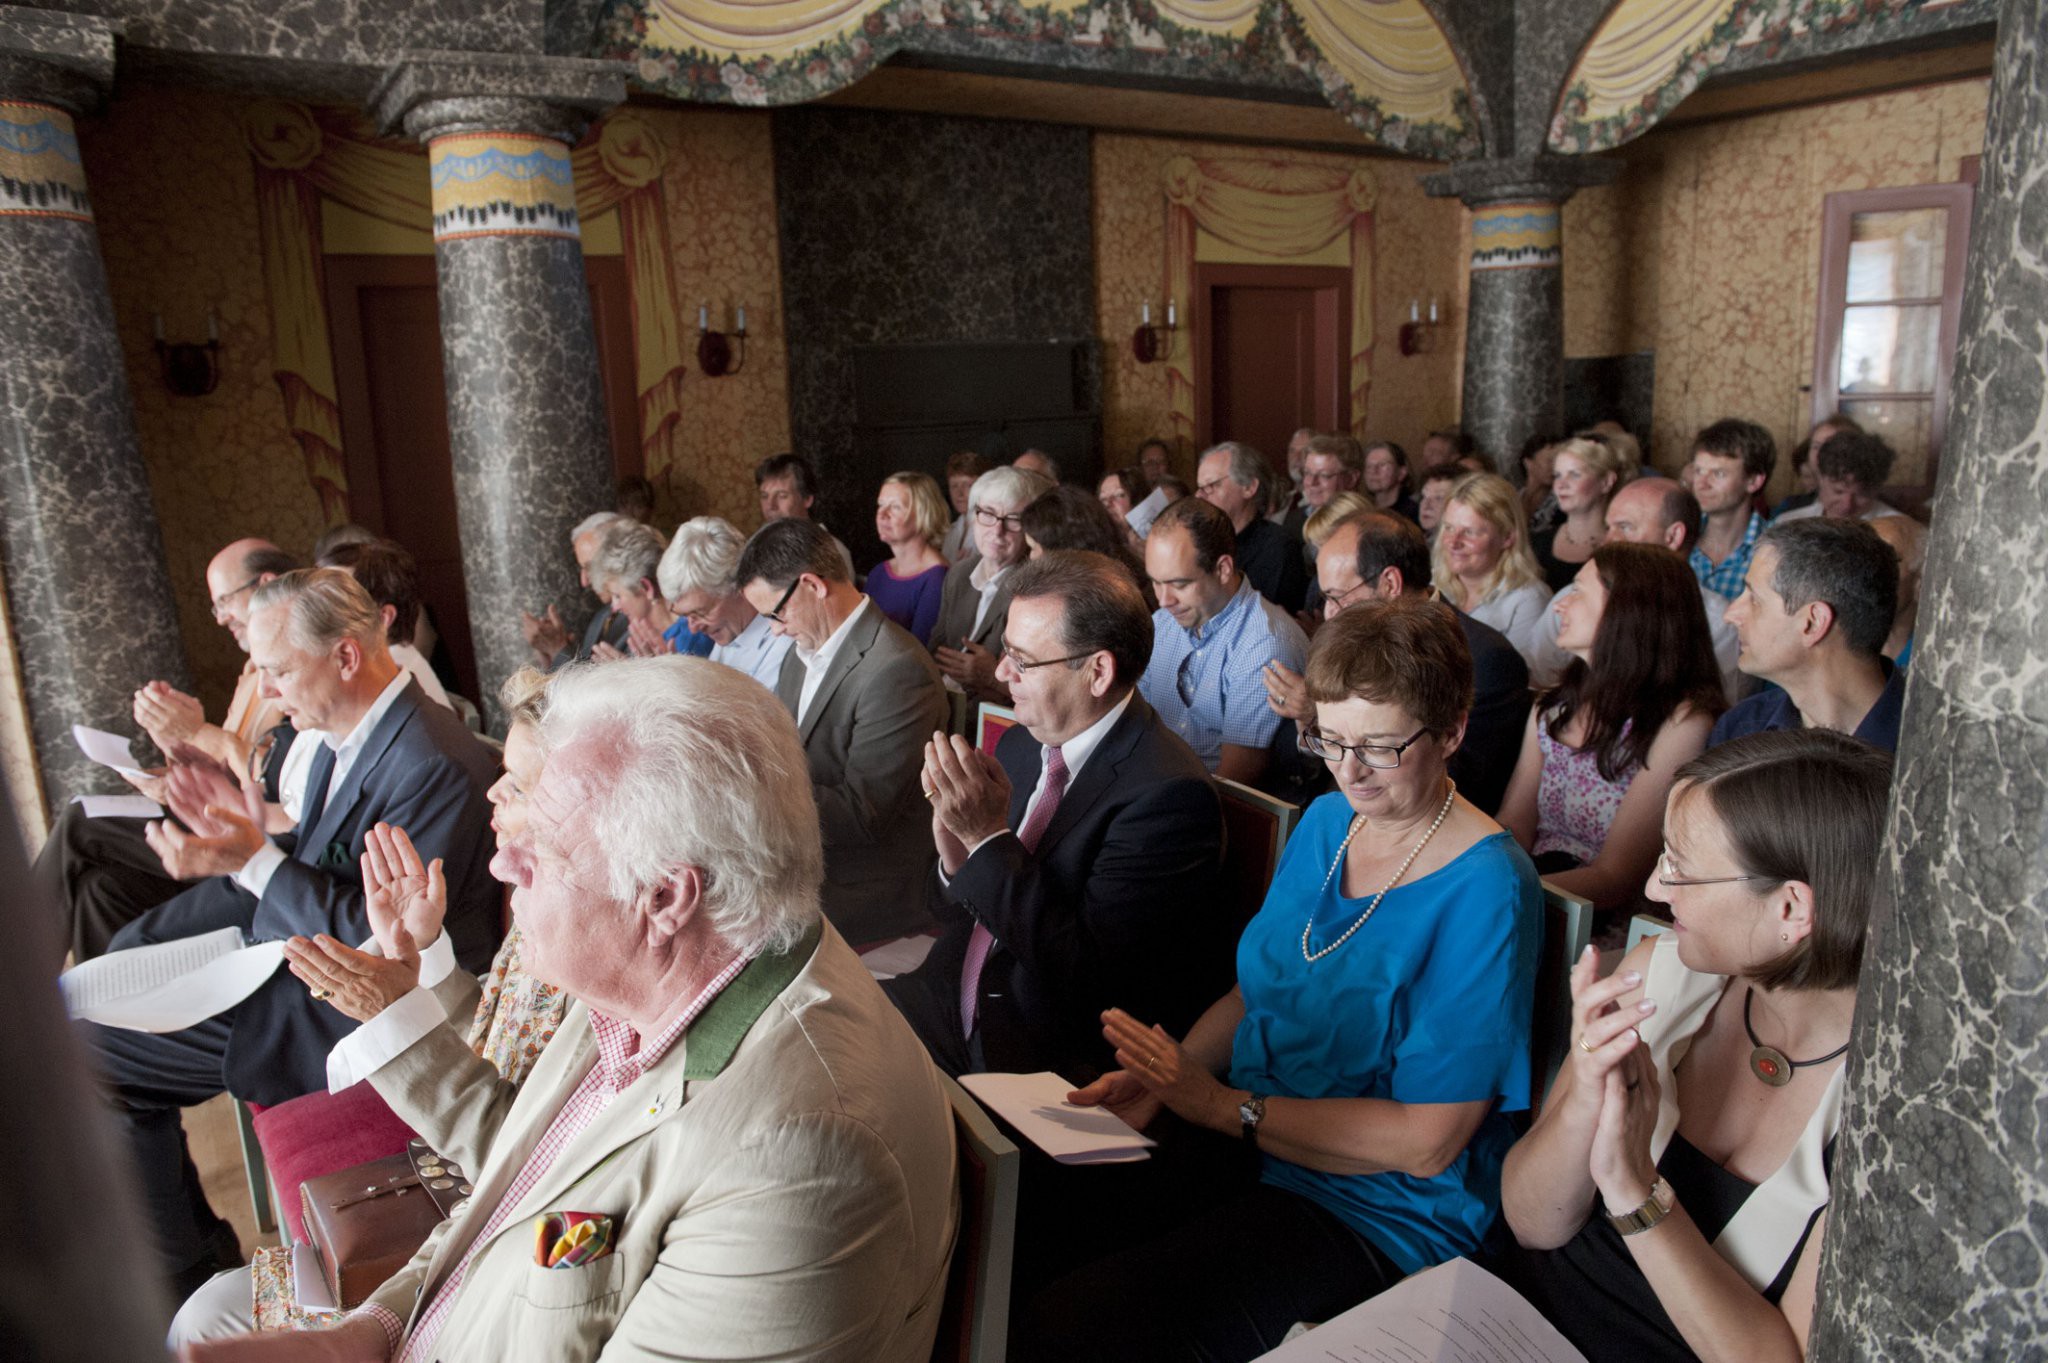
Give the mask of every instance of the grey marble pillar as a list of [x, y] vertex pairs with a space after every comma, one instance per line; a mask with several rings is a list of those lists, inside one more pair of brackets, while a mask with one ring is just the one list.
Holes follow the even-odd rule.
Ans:
[[570, 165], [570, 149], [590, 120], [624, 99], [623, 67], [601, 61], [437, 53], [403, 63], [386, 75], [371, 101], [379, 122], [426, 142], [431, 170], [440, 311], [459, 529], [474, 643], [485, 700], [496, 723], [495, 693], [505, 677], [531, 657], [520, 634], [520, 612], [555, 604], [569, 621], [586, 619], [592, 606], [568, 546], [567, 533], [584, 516], [613, 505], [612, 463]]
[[1513, 462], [1522, 442], [1535, 433], [1561, 431], [1563, 416], [1563, 317], [1561, 213], [1564, 202], [1580, 188], [1608, 182], [1619, 172], [1619, 163], [1584, 157], [1536, 156], [1464, 162], [1422, 180], [1430, 196], [1460, 198], [1472, 211], [1472, 246], [1460, 423], [1501, 470], [1518, 477]]
[[131, 734], [133, 690], [154, 676], [191, 688], [149, 480], [140, 456], [128, 383], [72, 116], [96, 105], [113, 74], [115, 28], [103, 19], [0, 6], [0, 369], [0, 557], [44, 789], [53, 806], [87, 790], [124, 789], [112, 773], [85, 760], [71, 737], [74, 722]]
[[2008, 0], [2002, 5], [1980, 194], [1976, 206], [1953, 391], [1957, 396], [1943, 458], [1895, 781], [1887, 878], [1892, 907], [1878, 915], [1863, 967], [1816, 1325], [1809, 1357], [1824, 1359], [2006, 1360], [2048, 1357], [2048, 688], [2048, 615], [2040, 601], [2048, 565], [2048, 180], [2048, 0]]

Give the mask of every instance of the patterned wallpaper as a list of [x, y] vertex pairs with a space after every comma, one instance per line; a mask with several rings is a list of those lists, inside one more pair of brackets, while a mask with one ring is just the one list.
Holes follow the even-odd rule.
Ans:
[[[1418, 178], [1430, 165], [1377, 158], [1352, 158], [1289, 150], [1274, 154], [1320, 164], [1368, 164], [1379, 185], [1374, 215], [1375, 333], [1367, 431], [1393, 438], [1415, 451], [1428, 430], [1456, 419], [1463, 340], [1461, 294], [1464, 275], [1460, 237], [1465, 215], [1458, 202], [1425, 197]], [[1144, 301], [1161, 310], [1166, 277], [1166, 206], [1160, 175], [1171, 158], [1244, 155], [1245, 148], [1177, 139], [1100, 134], [1094, 139], [1094, 225], [1096, 244], [1096, 326], [1105, 343], [1105, 460], [1126, 463], [1142, 440], [1169, 432], [1166, 365], [1137, 363], [1128, 343]], [[1400, 356], [1397, 340], [1411, 298], [1435, 293], [1451, 312], [1431, 351], [1411, 357]], [[1192, 474], [1192, 451], [1181, 452], [1182, 473]]]
[[[1614, 185], [1581, 193], [1566, 206], [1565, 266], [1567, 354], [1577, 356], [1656, 350], [1654, 461], [1669, 470], [1684, 460], [1692, 433], [1718, 417], [1738, 414], [1766, 425], [1786, 450], [1804, 435], [1811, 409], [1803, 387], [1812, 377], [1823, 198], [1831, 192], [1954, 181], [1962, 158], [1982, 148], [1989, 82], [1977, 79], [1653, 134], [1630, 146], [1627, 171]], [[1782, 465], [1771, 495], [1789, 485], [1789, 469]]]

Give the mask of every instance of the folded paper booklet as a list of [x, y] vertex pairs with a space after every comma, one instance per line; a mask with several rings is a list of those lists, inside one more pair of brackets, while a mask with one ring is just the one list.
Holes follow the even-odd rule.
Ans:
[[71, 1017], [132, 1030], [160, 1033], [188, 1028], [244, 1000], [270, 978], [283, 961], [283, 943], [274, 941], [244, 947], [240, 929], [229, 927], [199, 936], [110, 952], [62, 973], [58, 984]]
[[164, 809], [158, 802], [140, 794], [89, 794], [74, 797], [74, 801], [82, 806], [83, 813], [88, 818], [124, 817], [148, 819], [161, 819], [164, 815]]
[[1583, 1356], [1539, 1312], [1508, 1285], [1467, 1259], [1458, 1258], [1415, 1274], [1368, 1301], [1292, 1339], [1261, 1357], [1256, 1363], [1587, 1363]]
[[126, 774], [141, 775], [141, 769], [133, 757], [128, 740], [110, 732], [75, 723], [72, 727], [74, 738], [83, 753], [94, 761]]
[[986, 1073], [963, 1076], [960, 1083], [994, 1113], [1056, 1161], [1065, 1164], [1111, 1164], [1148, 1159], [1153, 1142], [1104, 1109], [1076, 1107], [1065, 1100], [1075, 1086], [1054, 1072], [1031, 1074]]

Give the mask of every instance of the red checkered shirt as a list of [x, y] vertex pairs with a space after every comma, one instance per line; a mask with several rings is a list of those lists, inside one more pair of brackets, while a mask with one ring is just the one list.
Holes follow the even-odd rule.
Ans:
[[403, 1363], [424, 1363], [457, 1297], [466, 1271], [480, 1247], [487, 1243], [565, 1149], [616, 1097], [663, 1057], [701, 1013], [747, 964], [748, 957], [735, 959], [692, 1000], [676, 1021], [645, 1045], [630, 1025], [591, 1009], [589, 1017], [598, 1057], [594, 1066], [573, 1091], [483, 1227], [420, 1317], [408, 1341], [404, 1337], [404, 1324], [394, 1313], [375, 1303], [366, 1304], [357, 1314], [375, 1319], [385, 1332], [388, 1357]]

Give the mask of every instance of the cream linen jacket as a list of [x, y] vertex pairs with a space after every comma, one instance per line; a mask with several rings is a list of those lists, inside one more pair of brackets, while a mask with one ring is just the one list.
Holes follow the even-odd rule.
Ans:
[[[842, 939], [823, 923], [788, 955], [758, 958], [733, 980], [665, 1057], [613, 1101], [566, 1149], [473, 1259], [431, 1351], [436, 1360], [834, 1360], [925, 1363], [932, 1349], [957, 1222], [955, 1143], [949, 1107], [926, 1051]], [[455, 1034], [443, 1027], [383, 1066], [371, 1080], [400, 1109], [440, 1111], [449, 1155], [480, 1153], [473, 1195], [371, 1299], [414, 1326], [596, 1057], [587, 1007], [577, 1002], [516, 1096], [439, 1054]], [[583, 1267], [547, 1269], [535, 1265], [535, 1219], [555, 1211], [597, 1212], [614, 1218], [614, 1252]]]

